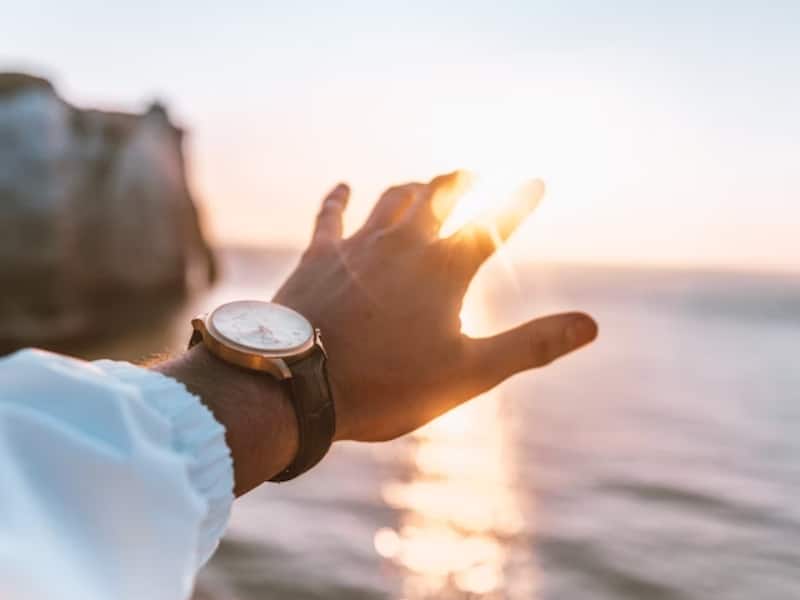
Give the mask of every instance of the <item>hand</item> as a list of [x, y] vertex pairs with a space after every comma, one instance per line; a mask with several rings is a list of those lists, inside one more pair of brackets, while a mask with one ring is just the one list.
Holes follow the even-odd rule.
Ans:
[[580, 313], [560, 314], [538, 319], [491, 338], [474, 339], [461, 334], [460, 314], [463, 297], [473, 276], [495, 249], [495, 240], [505, 240], [538, 202], [544, 191], [540, 181], [528, 183], [508, 208], [494, 215], [489, 227], [471, 224], [448, 238], [440, 239], [439, 228], [465, 186], [465, 174], [457, 172], [435, 178], [428, 184], [412, 183], [388, 189], [381, 197], [364, 225], [351, 238], [342, 238], [342, 215], [349, 197], [349, 188], [341, 183], [326, 198], [319, 213], [313, 238], [298, 267], [275, 296], [275, 301], [295, 309], [320, 328], [329, 357], [329, 371], [337, 419], [336, 439], [371, 441], [389, 440], [411, 431], [465, 401], [492, 388], [515, 373], [543, 365], [592, 341], [598, 333], [593, 319]]

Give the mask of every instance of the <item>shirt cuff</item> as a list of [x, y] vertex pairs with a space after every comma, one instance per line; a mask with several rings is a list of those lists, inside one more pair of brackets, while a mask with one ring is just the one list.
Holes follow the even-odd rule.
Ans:
[[139, 389], [144, 402], [164, 417], [170, 423], [172, 434], [172, 450], [186, 458], [189, 479], [197, 494], [206, 501], [207, 511], [198, 536], [197, 568], [205, 564], [216, 549], [227, 525], [233, 500], [233, 467], [230, 451], [225, 441], [225, 429], [199, 399], [188, 392], [183, 384], [163, 374], [124, 362], [101, 360], [93, 363], [106, 373], [125, 383], [132, 385]]

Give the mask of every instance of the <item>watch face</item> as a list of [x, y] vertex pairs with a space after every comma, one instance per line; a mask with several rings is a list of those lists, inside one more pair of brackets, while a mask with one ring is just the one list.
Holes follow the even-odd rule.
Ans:
[[308, 345], [313, 338], [314, 332], [309, 322], [300, 314], [286, 307], [272, 303], [260, 301], [236, 301], [221, 306], [214, 310], [208, 318], [209, 328], [225, 340], [255, 351], [282, 354], [289, 354]]

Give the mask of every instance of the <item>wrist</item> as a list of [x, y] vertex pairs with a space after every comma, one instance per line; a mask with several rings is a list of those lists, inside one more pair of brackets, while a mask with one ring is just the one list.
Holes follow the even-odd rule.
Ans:
[[226, 430], [226, 441], [233, 457], [236, 496], [240, 495], [268, 480], [287, 467], [293, 460], [298, 450], [298, 427], [296, 414], [285, 386], [269, 375], [244, 369], [218, 359], [200, 343], [176, 359], [157, 365], [155, 369], [184, 383], [189, 391], [197, 395]]

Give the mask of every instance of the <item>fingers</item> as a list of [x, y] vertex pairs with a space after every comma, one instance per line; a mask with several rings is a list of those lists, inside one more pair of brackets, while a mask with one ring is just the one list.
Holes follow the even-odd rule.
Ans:
[[471, 184], [471, 178], [467, 172], [458, 170], [444, 175], [437, 176], [423, 187], [413, 206], [408, 210], [403, 224], [414, 229], [426, 237], [433, 237], [437, 235], [444, 221], [453, 209], [459, 198]]
[[598, 331], [597, 325], [591, 317], [581, 313], [565, 313], [537, 319], [493, 337], [478, 339], [467, 338], [465, 373], [471, 373], [475, 378], [476, 394], [490, 389], [512, 375], [525, 370], [546, 365], [554, 360], [591, 342], [597, 337]]
[[450, 213], [459, 197], [469, 184], [470, 178], [466, 172], [457, 171], [436, 177], [426, 184], [416, 182], [390, 188], [381, 197], [364, 225], [364, 229], [371, 230], [387, 229], [397, 226], [408, 230], [412, 230], [423, 238], [429, 238], [437, 235], [442, 223]]
[[392, 187], [383, 194], [373, 209], [365, 224], [365, 229], [387, 229], [399, 221], [403, 214], [414, 202], [420, 192], [425, 186], [420, 183], [410, 183], [404, 185]]
[[348, 201], [350, 193], [349, 187], [345, 183], [340, 183], [330, 192], [324, 200], [317, 216], [316, 224], [312, 240], [312, 245], [317, 245], [335, 242], [341, 239], [343, 228], [343, 213]]
[[449, 238], [453, 243], [467, 246], [467, 250], [473, 254], [478, 266], [489, 257], [499, 245], [506, 241], [523, 221], [533, 212], [540, 202], [545, 192], [544, 184], [539, 178], [525, 183], [499, 208], [486, 212], [477, 220], [465, 226]]

